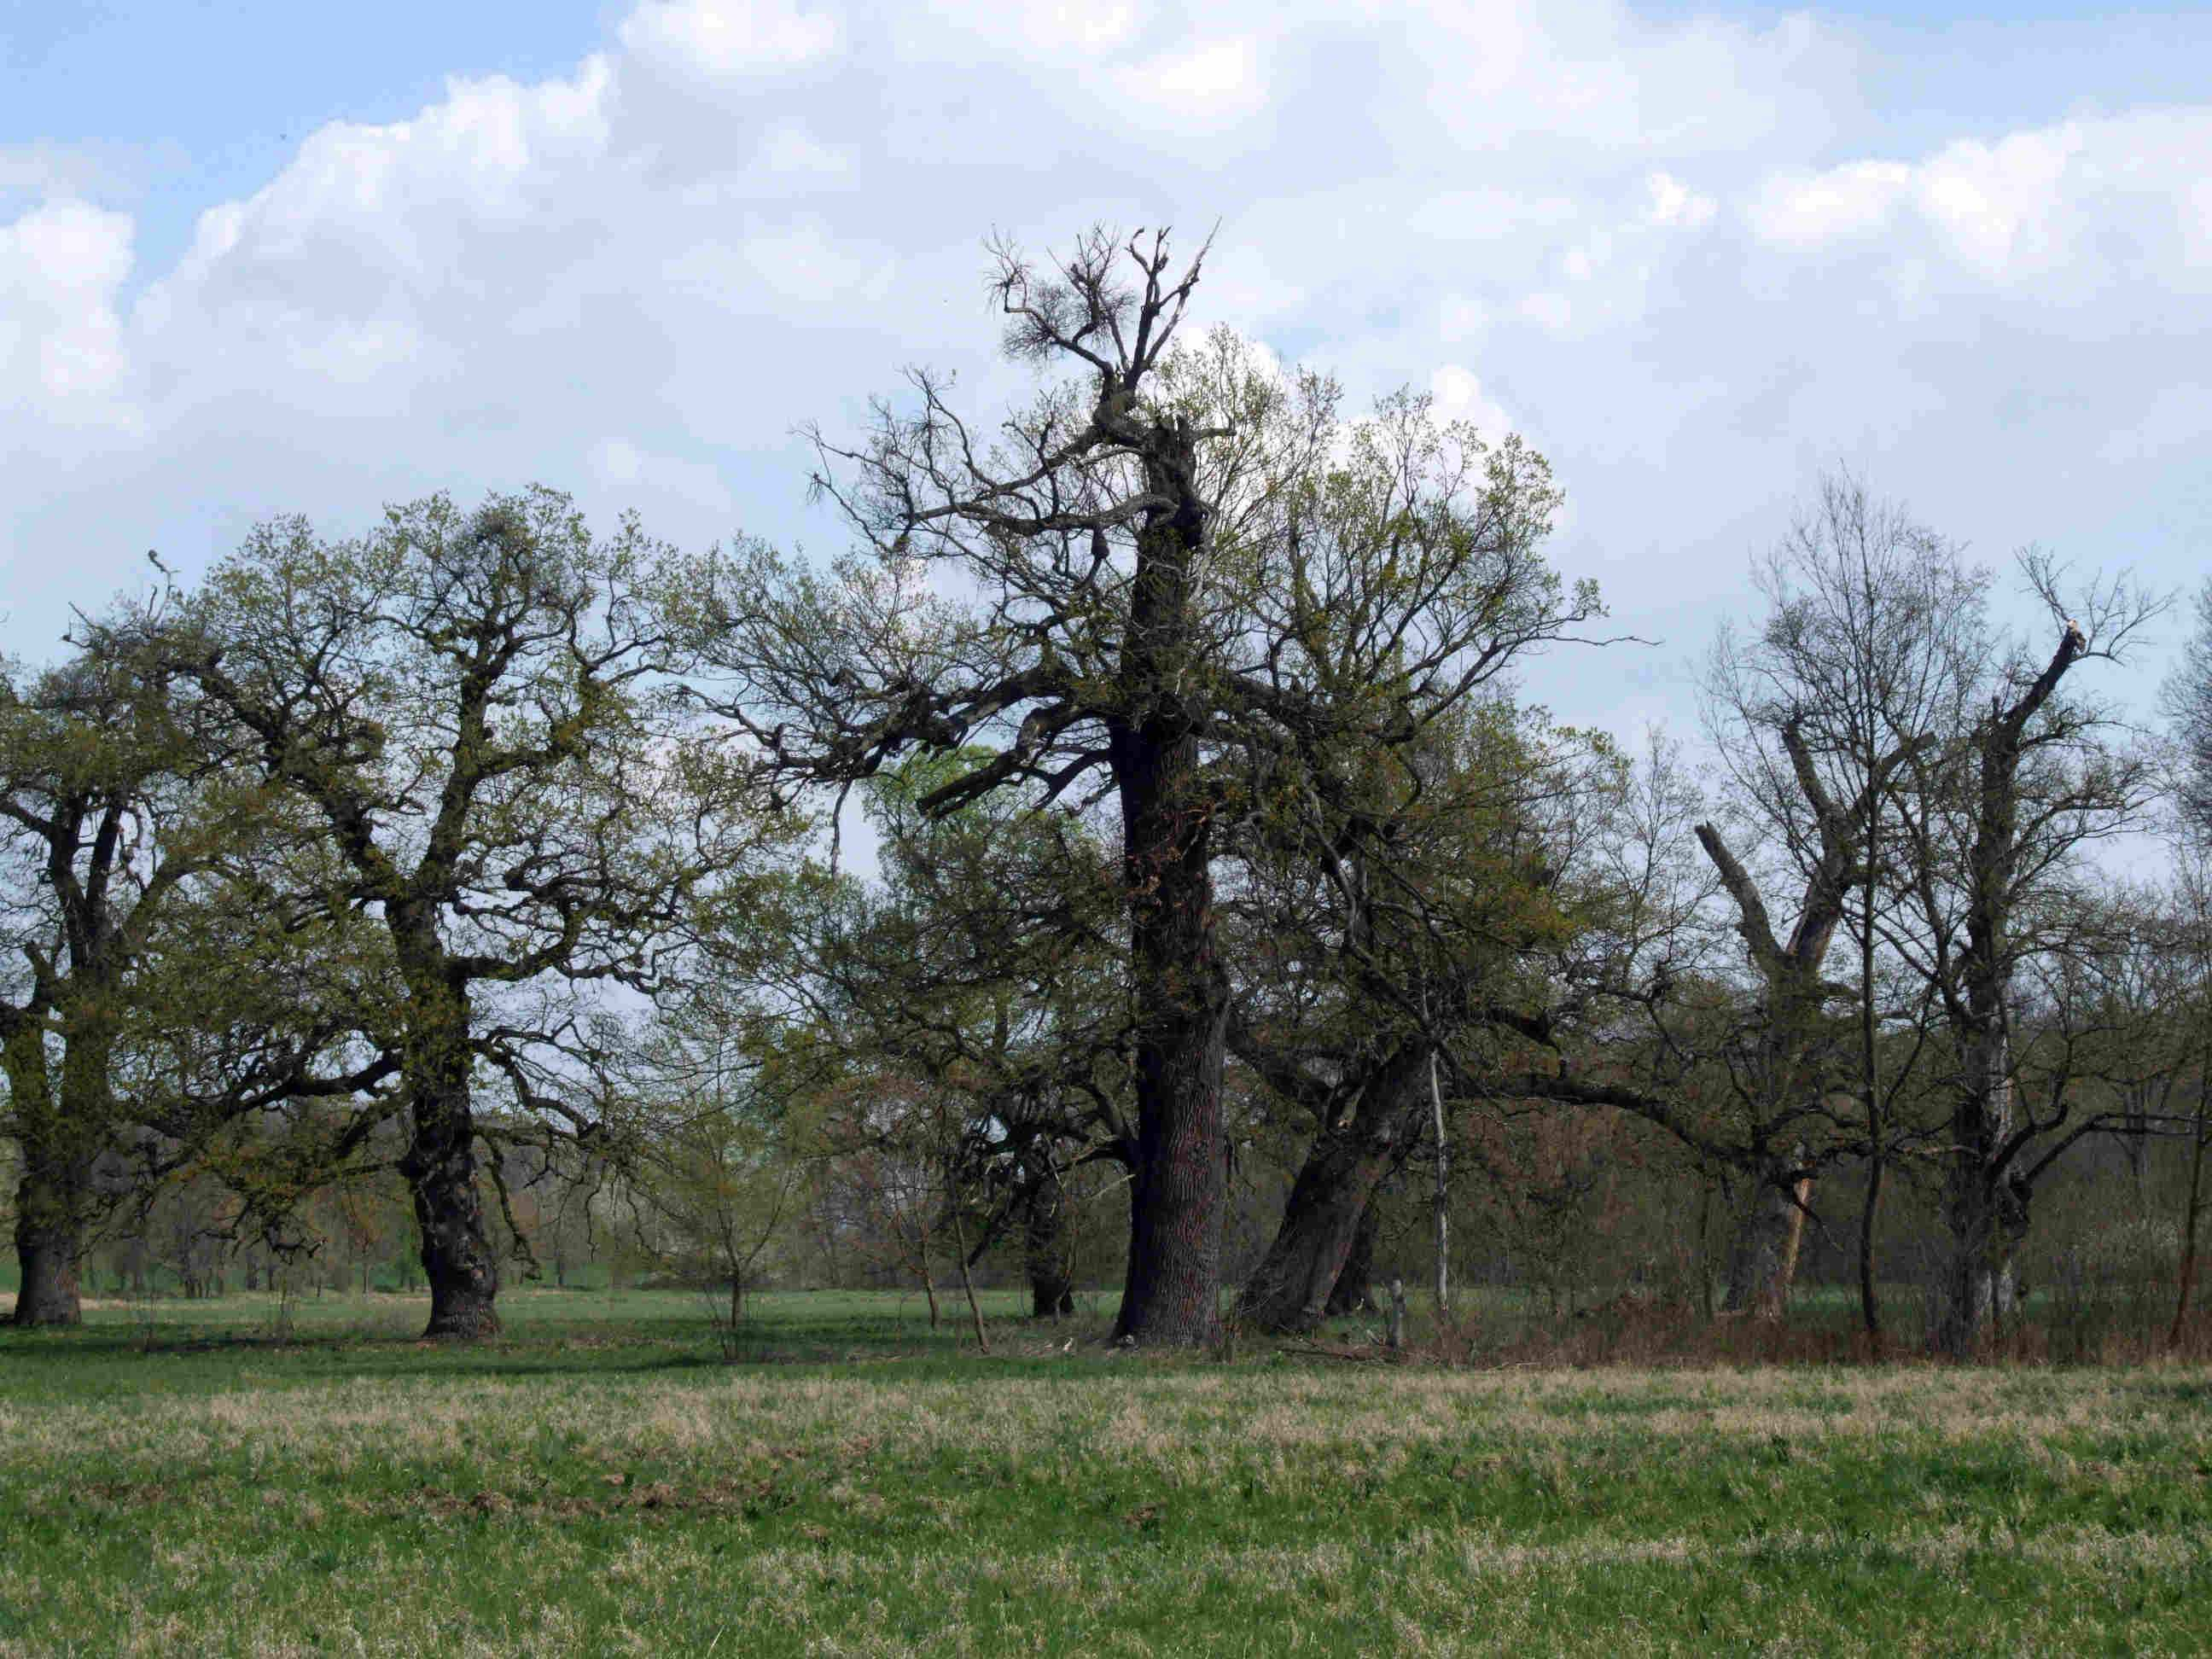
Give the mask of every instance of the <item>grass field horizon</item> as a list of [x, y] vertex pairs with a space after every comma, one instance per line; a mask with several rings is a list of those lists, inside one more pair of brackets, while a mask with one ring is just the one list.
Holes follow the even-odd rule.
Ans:
[[2200, 1652], [2212, 1641], [2212, 1367], [2173, 1362], [2126, 1369], [1908, 1364], [1449, 1368], [1344, 1361], [1248, 1342], [1231, 1358], [1130, 1354], [1106, 1345], [1110, 1297], [1063, 1325], [1031, 1325], [1013, 1291], [989, 1292], [994, 1353], [979, 1356], [957, 1304], [933, 1334], [919, 1295], [775, 1292], [755, 1299], [738, 1364], [726, 1364], [703, 1297], [682, 1291], [520, 1290], [502, 1297], [507, 1333], [481, 1346], [421, 1343], [422, 1298], [382, 1293], [295, 1300], [286, 1332], [270, 1296], [93, 1304], [77, 1330], [0, 1333], [0, 1504], [15, 1552], [0, 1595], [0, 1654], [1701, 1652]]

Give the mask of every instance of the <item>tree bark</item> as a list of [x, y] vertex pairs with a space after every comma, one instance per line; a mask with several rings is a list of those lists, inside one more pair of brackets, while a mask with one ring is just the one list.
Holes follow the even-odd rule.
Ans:
[[[20, 1286], [11, 1322], [20, 1327], [76, 1325], [82, 1318], [79, 1279], [89, 1183], [89, 1160], [72, 1153], [70, 1133], [82, 1121], [70, 1110], [94, 1103], [69, 1097], [71, 1080], [82, 1083], [88, 1068], [81, 1054], [64, 1058], [62, 1099], [57, 1110], [42, 1021], [25, 1019], [10, 1023], [4, 1058], [22, 1167], [18, 1187], [15, 1238], [20, 1268]], [[98, 1078], [104, 1092], [106, 1079], [104, 1066]]]
[[1027, 1200], [1025, 1234], [1025, 1267], [1032, 1294], [1033, 1317], [1058, 1319], [1074, 1311], [1065, 1241], [1064, 1191], [1057, 1179], [1047, 1175], [1033, 1183]]
[[1965, 873], [1969, 881], [1960, 997], [1946, 993], [1965, 1067], [1953, 1118], [1943, 1200], [1950, 1246], [1932, 1307], [1931, 1345], [1940, 1352], [1956, 1358], [1972, 1355], [2013, 1309], [2014, 1259], [2028, 1230], [2029, 1181], [2014, 1168], [2021, 1148], [2016, 1137], [2009, 1015], [2014, 963], [2009, 933], [2020, 865], [2020, 768], [2026, 725], [2051, 695], [2087, 642], [2070, 623], [2051, 663], [2009, 707], [1995, 707], [1975, 736], [1973, 838]]
[[2001, 1024], [1984, 1030], [1969, 1052], [1969, 1076], [1951, 1119], [1952, 1150], [1943, 1194], [1948, 1249], [1936, 1287], [1932, 1346], [1948, 1358], [1964, 1358], [1976, 1352], [2014, 1307], [2014, 1258], [2027, 1231], [2027, 1194], [2002, 1159], [2013, 1127], [2009, 1048]]
[[956, 1184], [948, 1180], [947, 1192], [955, 1237], [955, 1260], [965, 1299], [969, 1308], [980, 1352], [988, 1355], [990, 1352], [986, 1328], [969, 1263], [960, 1197]]
[[11, 1322], [19, 1327], [73, 1326], [82, 1319], [78, 1277], [84, 1232], [80, 1195], [65, 1173], [27, 1171], [19, 1185], [15, 1242], [21, 1278]]
[[1147, 489], [1164, 504], [1149, 510], [1139, 532], [1125, 640], [1117, 672], [1127, 715], [1108, 723], [1108, 762], [1116, 782], [1124, 830], [1123, 873], [1130, 908], [1137, 1139], [1130, 1257], [1115, 1334], [1144, 1344], [1199, 1347], [1218, 1334], [1226, 1174], [1221, 1092], [1229, 1003], [1225, 977], [1215, 957], [1210, 832], [1216, 792], [1203, 773], [1195, 708], [1187, 698], [1202, 669], [1203, 642], [1195, 636], [1195, 596], [1208, 551], [1208, 506], [1199, 491], [1196, 433], [1178, 417], [1149, 428], [1143, 435]]
[[1379, 1224], [1381, 1186], [1378, 1182], [1362, 1213], [1349, 1250], [1324, 1310], [1328, 1317], [1340, 1317], [1373, 1310], [1374, 1256]]
[[2175, 1310], [2166, 1341], [2169, 1349], [2179, 1344], [2195, 1288], [2203, 1184], [2203, 1180], [2209, 1106], [2212, 1106], [2212, 1070], [2200, 1072], [2198, 1103], [2192, 1121], [2190, 1176], [2184, 1219], [2183, 1239]]
[[1778, 1321], [1784, 1316], [1792, 1285], [1812, 1184], [1809, 1176], [1789, 1181], [1790, 1171], [1801, 1167], [1804, 1153], [1801, 1146], [1788, 1164], [1766, 1168], [1738, 1222], [1731, 1239], [1723, 1313]]
[[471, 1090], [474, 1065], [470, 1041], [472, 1012], [465, 988], [449, 967], [426, 909], [411, 904], [396, 908], [388, 919], [409, 987], [401, 1073], [411, 1100], [410, 1138], [398, 1170], [408, 1182], [421, 1239], [421, 1259], [433, 1303], [426, 1338], [470, 1340], [496, 1334], [501, 1328], [495, 1304], [500, 1280], [478, 1188]]
[[1432, 1050], [1428, 1058], [1428, 1079], [1432, 1106], [1436, 1156], [1433, 1200], [1433, 1237], [1435, 1316], [1441, 1328], [1449, 1319], [1449, 1201], [1450, 1153], [1437, 1056]]
[[1240, 1314], [1260, 1328], [1282, 1332], [1310, 1332], [1325, 1317], [1364, 1224], [1372, 1250], [1371, 1200], [1382, 1178], [1417, 1135], [1428, 1105], [1428, 1047], [1414, 1042], [1401, 1048], [1362, 1091], [1350, 1123], [1322, 1127], [1298, 1173], [1273, 1242], [1240, 1297]]
[[495, 1305], [499, 1281], [496, 1259], [489, 1241], [477, 1186], [472, 1115], [464, 1082], [458, 1092], [447, 1088], [415, 1100], [413, 1133], [400, 1168], [409, 1182], [422, 1241], [421, 1260], [433, 1303], [425, 1337], [470, 1340], [498, 1334], [501, 1328]]
[[1884, 1126], [1880, 1091], [1875, 1010], [1875, 942], [1879, 796], [1869, 791], [1866, 802], [1866, 828], [1861, 851], [1860, 988], [1861, 1082], [1869, 1140], [1867, 1181], [1862, 1208], [1857, 1261], [1863, 1325], [1870, 1342], [1879, 1350], [1881, 1334], [1875, 1267], [1875, 1232], [1885, 1172]]

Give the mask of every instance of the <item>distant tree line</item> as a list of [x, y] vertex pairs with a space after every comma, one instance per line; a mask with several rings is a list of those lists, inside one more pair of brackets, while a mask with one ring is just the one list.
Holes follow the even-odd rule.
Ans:
[[[1520, 696], [1516, 671], [1547, 649], [1622, 671], [1598, 592], [1545, 556], [1560, 495], [1541, 457], [1400, 393], [1354, 414], [1333, 380], [1185, 320], [1205, 258], [1094, 232], [1045, 265], [997, 246], [992, 291], [1033, 391], [993, 422], [923, 371], [855, 437], [815, 432], [815, 487], [852, 532], [848, 552], [811, 562], [749, 541], [696, 555], [654, 542], [634, 519], [598, 535], [556, 490], [410, 503], [351, 540], [273, 520], [190, 587], [167, 577], [85, 617], [54, 663], [8, 665], [0, 691], [0, 1018], [21, 1325], [74, 1322], [86, 1290], [426, 1286], [434, 1337], [494, 1333], [501, 1279], [605, 1268], [707, 1288], [729, 1329], [759, 1284], [897, 1284], [962, 1299], [986, 1342], [978, 1286], [1016, 1279], [1044, 1318], [1118, 1285], [1118, 1340], [1210, 1345], [1225, 1320], [1290, 1333], [1365, 1306], [1379, 1278], [1426, 1279], [1447, 1322], [1455, 1285], [1509, 1285], [1565, 1309], [1627, 1291], [1726, 1316], [1780, 1318], [1801, 1275], [1850, 1286], [1869, 1335], [1967, 1355], [2020, 1317], [2024, 1271], [2052, 1296], [2106, 1297], [2119, 1258], [2172, 1342], [2195, 1318], [2212, 1000], [2212, 586], [2167, 691], [2163, 730], [2100, 697], [2100, 672], [2139, 648], [2170, 599], [2029, 550], [2014, 573], [2029, 623], [2007, 627], [2000, 578], [1849, 476], [1826, 480], [1704, 664], [1705, 764], [1663, 736], [1568, 728]], [[1883, 1289], [1919, 1286], [1921, 1328], [1887, 1330]]]

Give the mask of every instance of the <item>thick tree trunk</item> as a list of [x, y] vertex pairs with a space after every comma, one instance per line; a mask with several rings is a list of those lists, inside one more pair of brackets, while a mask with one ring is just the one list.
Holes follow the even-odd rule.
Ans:
[[11, 1322], [21, 1328], [77, 1325], [82, 1318], [78, 1280], [84, 1231], [81, 1211], [68, 1181], [27, 1173], [19, 1186], [15, 1243], [21, 1278]]
[[1789, 1183], [1789, 1170], [1801, 1166], [1804, 1152], [1801, 1147], [1789, 1164], [1767, 1168], [1737, 1223], [1731, 1239], [1723, 1313], [1778, 1321], [1786, 1310], [1802, 1241], [1805, 1213], [1813, 1187], [1809, 1177]]
[[2028, 1230], [2029, 1183], [2015, 1169], [2014, 1077], [2009, 1041], [2009, 996], [2014, 967], [2008, 940], [2019, 872], [2019, 769], [2026, 726], [2087, 644], [2070, 622], [2057, 653], [2042, 674], [2008, 708], [1996, 708], [1979, 730], [1974, 837], [1965, 873], [1971, 878], [1962, 961], [1965, 1018], [1954, 1018], [1966, 1072], [1954, 1111], [1943, 1203], [1950, 1247], [1930, 1304], [1930, 1346], [1954, 1358], [1976, 1352], [2013, 1309], [2015, 1290], [2014, 1261]]
[[469, 1341], [497, 1334], [501, 1327], [495, 1305], [500, 1280], [477, 1182], [477, 1152], [471, 1097], [473, 1054], [470, 1045], [472, 1012], [464, 982], [455, 977], [425, 908], [412, 906], [395, 909], [388, 919], [410, 989], [401, 1073], [411, 1099], [411, 1133], [398, 1170], [408, 1182], [420, 1236], [422, 1263], [433, 1302], [426, 1337]]
[[433, 1305], [425, 1336], [440, 1339], [473, 1340], [498, 1334], [496, 1259], [489, 1241], [477, 1186], [473, 1121], [465, 1082], [457, 1091], [448, 1083], [443, 1090], [416, 1097], [412, 1138], [400, 1168], [409, 1182], [422, 1243], [421, 1258]]
[[1322, 1322], [1352, 1253], [1374, 1188], [1389, 1162], [1388, 1156], [1363, 1152], [1342, 1136], [1330, 1134], [1319, 1139], [1299, 1171], [1271, 1247], [1242, 1292], [1239, 1316], [1261, 1329], [1280, 1332], [1308, 1332]]
[[1381, 1187], [1379, 1182], [1362, 1213], [1349, 1250], [1324, 1310], [1328, 1317], [1340, 1317], [1373, 1310], [1374, 1257], [1379, 1224]]
[[1161, 501], [1140, 526], [1118, 679], [1126, 714], [1108, 724], [1108, 757], [1122, 809], [1124, 884], [1130, 911], [1137, 1138], [1129, 1262], [1115, 1336], [1152, 1346], [1209, 1345], [1218, 1334], [1226, 1173], [1221, 1097], [1228, 1007], [1226, 981], [1214, 955], [1210, 821], [1219, 802], [1202, 769], [1197, 707], [1190, 700], [1204, 672], [1195, 607], [1208, 554], [1209, 507], [1199, 490], [1196, 434], [1186, 419], [1176, 418], [1142, 428], [1147, 490]]
[[[21, 1327], [76, 1325], [82, 1318], [79, 1279], [89, 1181], [89, 1159], [71, 1155], [69, 1088], [73, 1079], [82, 1086], [83, 1066], [64, 1060], [62, 1076], [64, 1099], [57, 1110], [41, 1023], [26, 1019], [9, 1032], [5, 1048], [5, 1064], [22, 1164], [17, 1194], [15, 1242], [21, 1280], [11, 1322]], [[105, 1089], [104, 1069], [98, 1080]]]
[[1058, 1180], [1045, 1176], [1032, 1185], [1027, 1202], [1025, 1236], [1025, 1267], [1032, 1294], [1034, 1318], [1060, 1318], [1074, 1311], [1065, 1238], [1064, 1192]]
[[1428, 1049], [1412, 1042], [1401, 1048], [1364, 1090], [1352, 1121], [1340, 1127], [1325, 1127], [1317, 1136], [1296, 1179], [1275, 1238], [1240, 1298], [1240, 1315], [1263, 1329], [1286, 1332], [1310, 1331], [1325, 1317], [1380, 1181], [1420, 1131], [1420, 1121], [1428, 1107]]
[[1225, 983], [1214, 956], [1208, 839], [1195, 781], [1197, 744], [1188, 737], [1164, 745], [1124, 732], [1116, 735], [1125, 830], [1125, 863], [1132, 907], [1133, 978], [1137, 1026], [1134, 1051], [1138, 1127], [1129, 1261], [1116, 1334], [1147, 1345], [1203, 1346], [1218, 1333], [1225, 1168], [1220, 1098], [1228, 1007]]
[[2027, 1231], [2027, 1194], [1999, 1161], [2014, 1125], [2008, 1044], [2002, 1026], [1992, 1019], [1969, 1050], [1969, 1080], [1952, 1121], [1953, 1148], [1944, 1189], [1944, 1216], [1949, 1237], [1931, 1310], [1930, 1345], [1939, 1352], [1957, 1359], [1971, 1357], [1992, 1336], [1996, 1325], [2013, 1311], [2014, 1295], [2014, 1259]]
[[2015, 1301], [2014, 1256], [2026, 1232], [2026, 1206], [2021, 1195], [1994, 1182], [1979, 1182], [1967, 1190], [1947, 1194], [1947, 1220], [1951, 1233], [1949, 1253], [1938, 1283], [1931, 1345], [1936, 1352], [1955, 1359], [1972, 1357], [1994, 1334], [1998, 1326], [2014, 1312]]

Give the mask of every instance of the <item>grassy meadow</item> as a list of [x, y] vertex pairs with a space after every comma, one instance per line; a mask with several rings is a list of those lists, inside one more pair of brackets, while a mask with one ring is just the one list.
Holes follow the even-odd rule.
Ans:
[[94, 1304], [74, 1333], [0, 1333], [0, 1654], [1808, 1653], [2212, 1652], [2212, 1370], [1787, 1364], [1417, 1368], [1246, 1343], [1234, 1356], [1170, 1361], [1105, 1348], [1103, 1310], [1055, 1330], [1018, 1320], [1012, 1295], [992, 1297], [994, 1354], [979, 1357], [953, 1304], [933, 1334], [918, 1297], [832, 1294], [759, 1297], [735, 1364], [726, 1363], [702, 1299], [679, 1293], [519, 1291], [504, 1297], [508, 1335], [478, 1349], [419, 1344], [420, 1299], [327, 1297], [298, 1305], [286, 1330], [270, 1298]]

